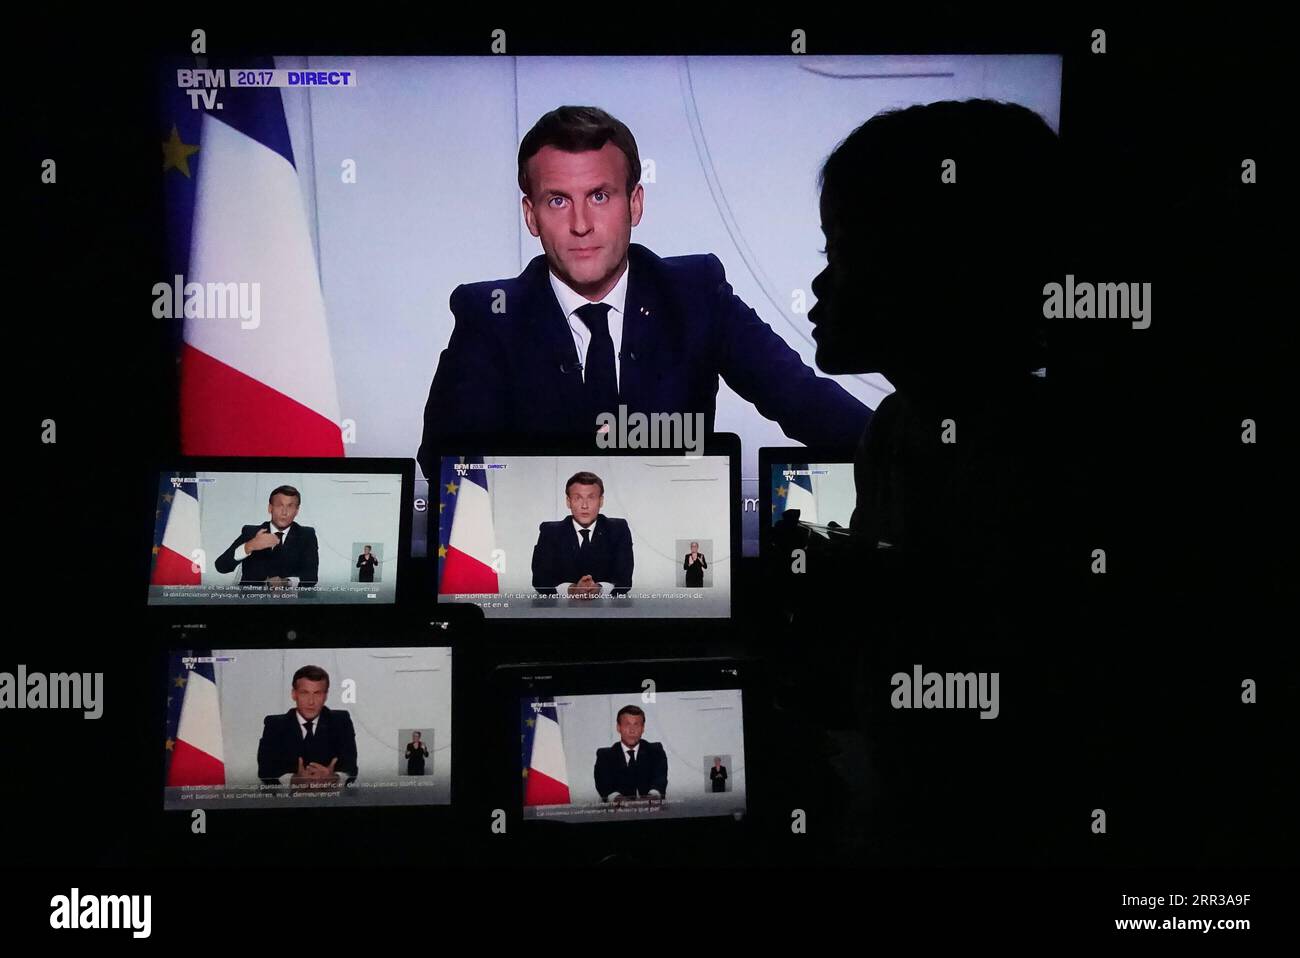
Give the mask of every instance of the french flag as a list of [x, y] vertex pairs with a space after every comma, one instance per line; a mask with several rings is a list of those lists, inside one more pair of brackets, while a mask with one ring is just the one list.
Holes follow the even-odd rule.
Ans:
[[[166, 781], [167, 786], [201, 786], [226, 784], [219, 696], [213, 664], [209, 662], [196, 663], [186, 669], [178, 656], [173, 656], [169, 693], [169, 736], [171, 752]], [[211, 657], [210, 650], [185, 653], [194, 657]], [[171, 720], [175, 714], [174, 731]]]
[[483, 463], [482, 457], [462, 457], [458, 460], [445, 459], [441, 473], [441, 527], [449, 530], [447, 541], [439, 543], [440, 572], [439, 589], [440, 594], [494, 594], [499, 592], [498, 575], [492, 564], [495, 540], [491, 501], [488, 490], [487, 469], [465, 467]]
[[[789, 509], [796, 509], [800, 511], [800, 521], [814, 524], [818, 523], [816, 500], [810, 475], [791, 476], [785, 486], [785, 494], [782, 511]], [[809, 463], [793, 464], [789, 467], [793, 471], [806, 471], [810, 469]], [[774, 477], [778, 482], [784, 480], [783, 476]], [[780, 501], [774, 498], [774, 502]]]
[[201, 548], [199, 506], [196, 487], [192, 493], [184, 484], [170, 482], [178, 473], [161, 479], [158, 516], [154, 546], [154, 561], [151, 577], [152, 585], [197, 585], [201, 583], [201, 567], [195, 557]]
[[[280, 88], [219, 88], [215, 106], [200, 111], [174, 98], [163, 156], [175, 262], [185, 262], [185, 296], [210, 284], [258, 284], [256, 317], [186, 317], [180, 347], [180, 418], [182, 451], [188, 455], [293, 456], [340, 456], [344, 455], [337, 390], [319, 273]], [[275, 68], [270, 57], [239, 62], [240, 69]], [[189, 248], [181, 255], [176, 243], [187, 238]]]
[[563, 741], [556, 708], [552, 702], [535, 699], [524, 702], [524, 731], [526, 780], [524, 806], [566, 805], [571, 803]]

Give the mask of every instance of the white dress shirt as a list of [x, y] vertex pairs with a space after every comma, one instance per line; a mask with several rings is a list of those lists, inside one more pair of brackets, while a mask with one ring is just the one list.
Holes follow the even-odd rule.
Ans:
[[[585, 382], [585, 368], [592, 332], [577, 314], [577, 309], [592, 302], [573, 290], [553, 273], [549, 272], [550, 283], [568, 323], [578, 355], [584, 367], [583, 374]], [[608, 326], [613, 345], [616, 379], [616, 386], [621, 382], [621, 347], [628, 277], [629, 265], [614, 286], [604, 298], [598, 301], [611, 307], [608, 313]]]

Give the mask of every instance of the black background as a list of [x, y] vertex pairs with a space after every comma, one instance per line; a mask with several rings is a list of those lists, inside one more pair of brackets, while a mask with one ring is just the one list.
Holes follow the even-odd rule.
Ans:
[[[1281, 406], [1290, 383], [1294, 305], [1283, 131], [1295, 109], [1284, 83], [1288, 33], [1247, 13], [1137, 18], [1098, 8], [1056, 18], [977, 15], [938, 3], [916, 25], [824, 14], [698, 22], [658, 10], [617, 23], [593, 13], [449, 26], [431, 12], [375, 19], [299, 10], [283, 22], [206, 16], [47, 20], [13, 35], [20, 76], [6, 86], [20, 123], [11, 173], [25, 217], [8, 225], [16, 263], [6, 319], [9, 395], [19, 401], [19, 437], [7, 470], [9, 602], [1, 670], [104, 672], [105, 717], [94, 723], [68, 712], [5, 712], [0, 721], [2, 865], [28, 869], [3, 900], [14, 929], [47, 929], [49, 897], [69, 890], [154, 895], [154, 937], [169, 940], [220, 895], [223, 923], [238, 931], [293, 921], [307, 899], [346, 906], [351, 931], [401, 931], [400, 903], [416, 901], [433, 926], [451, 911], [527, 916], [542, 898], [568, 912], [656, 906], [733, 930], [774, 920], [869, 929], [970, 911], [991, 940], [1020, 923], [1044, 923], [1055, 937], [1114, 933], [1112, 918], [1151, 915], [1118, 908], [1120, 893], [1255, 893], [1244, 914], [1264, 926], [1297, 853], [1294, 623], [1292, 431]], [[1153, 326], [1144, 332], [1078, 331], [1097, 386], [1096, 432], [1079, 462], [1095, 482], [1110, 570], [1077, 607], [1044, 607], [1043, 643], [1067, 643], [1082, 666], [1090, 716], [1061, 731], [1060, 748], [1079, 754], [1081, 834], [1029, 868], [934, 870], [876, 860], [850, 824], [855, 807], [834, 770], [839, 716], [799, 699], [797, 681], [820, 682], [867, 626], [870, 614], [848, 596], [827, 596], [843, 626], [817, 635], [783, 635], [757, 588], [757, 569], [740, 570], [748, 595], [732, 628], [701, 635], [668, 628], [654, 649], [547, 641], [522, 648], [471, 622], [457, 627], [457, 748], [472, 751], [489, 694], [483, 680], [498, 661], [732, 655], [749, 658], [767, 701], [753, 713], [746, 744], [772, 787], [742, 832], [676, 828], [655, 837], [582, 833], [566, 846], [489, 832], [490, 796], [461, 774], [454, 809], [308, 814], [210, 813], [207, 836], [191, 836], [187, 816], [161, 813], [158, 698], [167, 631], [144, 613], [147, 549], [135, 565], [123, 556], [148, 536], [155, 462], [177, 451], [173, 327], [149, 316], [149, 290], [165, 270], [154, 57], [186, 53], [193, 26], [208, 30], [208, 52], [487, 53], [489, 30], [504, 26], [512, 53], [787, 53], [791, 28], [806, 28], [815, 53], [1064, 52], [1062, 136], [1085, 180], [1075, 203], [1042, 215], [1092, 241], [1098, 275], [1154, 282]], [[414, 607], [366, 623], [374, 645], [427, 640], [426, 610]], [[809, 810], [808, 835], [790, 835], [788, 808]], [[1107, 808], [1108, 835], [1087, 832], [1090, 808]], [[43, 158], [58, 159], [58, 186], [38, 182]], [[1259, 704], [1240, 704], [1241, 679], [1258, 681]], [[1242, 158], [1257, 160], [1259, 183], [1240, 183]], [[1089, 53], [1092, 28], [1107, 29], [1107, 53]], [[1258, 444], [1240, 443], [1242, 419], [1257, 421]], [[58, 443], [41, 444], [39, 422], [56, 420]], [[769, 677], [795, 676], [792, 700]], [[763, 917], [746, 904], [757, 900], [782, 908]]]

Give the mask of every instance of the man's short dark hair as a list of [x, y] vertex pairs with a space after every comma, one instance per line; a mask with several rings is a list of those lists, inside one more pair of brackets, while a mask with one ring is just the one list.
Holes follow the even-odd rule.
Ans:
[[604, 489], [603, 482], [599, 476], [592, 472], [588, 471], [580, 471], [569, 478], [565, 486], [566, 497], [568, 496], [570, 487], [574, 484], [595, 485], [599, 487], [602, 498], [604, 494]]
[[276, 495], [292, 496], [296, 499], [299, 506], [301, 505], [301, 496], [298, 490], [294, 487], [290, 485], [281, 485], [273, 490], [268, 498], [268, 503], [271, 503]]
[[611, 142], [622, 151], [627, 161], [628, 170], [626, 188], [629, 197], [641, 178], [641, 164], [635, 139], [629, 128], [619, 120], [600, 108], [579, 106], [562, 106], [542, 116], [522, 139], [518, 156], [518, 180], [521, 191], [528, 196], [532, 195], [527, 169], [528, 161], [545, 146], [551, 146], [566, 152], [580, 152], [600, 150], [606, 143]]
[[620, 723], [623, 715], [626, 714], [641, 718], [643, 725], [645, 724], [645, 714], [643, 710], [637, 706], [633, 705], [626, 705], [620, 709], [616, 716], [616, 725]]
[[325, 682], [328, 688], [330, 682], [328, 673], [320, 667], [315, 665], [308, 665], [300, 668], [295, 672], [292, 680], [291, 687], [296, 689], [296, 684], [300, 679], [304, 679], [315, 682]]

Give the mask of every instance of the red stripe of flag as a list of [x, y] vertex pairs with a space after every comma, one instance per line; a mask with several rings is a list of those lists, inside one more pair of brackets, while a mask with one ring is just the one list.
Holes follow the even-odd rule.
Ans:
[[343, 442], [339, 425], [293, 399], [188, 344], [182, 344], [180, 396], [182, 449], [185, 455], [240, 456], [344, 456]]
[[526, 781], [525, 796], [525, 806], [571, 804], [570, 793], [567, 784], [558, 781], [534, 769], [529, 769]]
[[440, 592], [444, 594], [472, 594], [497, 593], [498, 589], [497, 573], [493, 568], [454, 547], [449, 547], [444, 561]]
[[164, 546], [159, 547], [150, 584], [157, 585], [196, 585], [201, 583], [201, 572], [195, 570], [195, 565], [192, 560]]
[[225, 771], [223, 762], [179, 739], [174, 744], [170, 763], [168, 768], [167, 785], [173, 786], [219, 785], [225, 783]]

